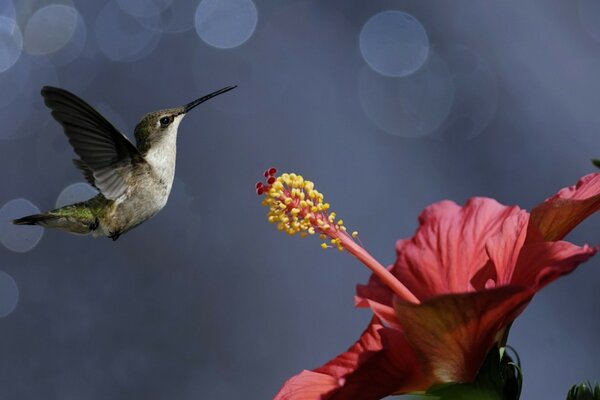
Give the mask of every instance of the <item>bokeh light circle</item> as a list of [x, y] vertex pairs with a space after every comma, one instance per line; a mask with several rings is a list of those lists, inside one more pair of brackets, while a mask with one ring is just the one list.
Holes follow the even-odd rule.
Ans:
[[11, 68], [18, 60], [21, 55], [23, 47], [23, 38], [20, 30], [15, 20], [0, 15], [0, 72], [3, 72]]
[[24, 46], [26, 51], [31, 54], [40, 55], [48, 54], [56, 52], [63, 48], [73, 37], [78, 25], [80, 18], [78, 11], [72, 7], [59, 4], [53, 4], [38, 9], [31, 17], [27, 23], [24, 34]]
[[365, 60], [369, 66], [382, 75], [394, 77], [400, 77], [409, 75], [420, 69], [427, 59], [429, 51], [429, 39], [423, 26], [414, 16], [401, 11], [384, 11], [370, 18], [365, 24], [360, 32], [359, 41], [360, 50]]
[[62, 207], [66, 205], [72, 204], [88, 200], [98, 194], [98, 191], [88, 183], [80, 182], [69, 185], [64, 188], [58, 196], [55, 204], [56, 208]]
[[114, 1], [110, 1], [104, 6], [97, 16], [95, 28], [98, 45], [101, 51], [112, 61], [125, 61], [129, 62], [138, 60], [150, 54], [158, 44], [160, 37], [160, 33], [156, 31], [148, 29], [139, 21], [130, 15], [122, 11]]
[[12, 220], [33, 214], [40, 213], [40, 210], [28, 200], [22, 198], [18, 198], [10, 201], [3, 205], [0, 209], [0, 242], [8, 249], [12, 251], [21, 253], [30, 251], [38, 244], [43, 235], [43, 228], [38, 226], [18, 226], [12, 224]]
[[19, 298], [19, 292], [18, 287], [14, 279], [10, 275], [3, 271], [0, 271], [0, 318], [6, 317], [13, 312], [17, 305]]
[[242, 44], [251, 37], [256, 27], [258, 16], [257, 8], [251, 0], [202, 0], [197, 7], [195, 15], [195, 26], [198, 36], [206, 43], [214, 47], [221, 48], [233, 48]]
[[359, 74], [358, 87], [361, 105], [367, 117], [379, 128], [392, 135], [403, 137], [419, 137], [429, 134], [438, 128], [444, 121], [448, 115], [454, 99], [454, 85], [448, 68], [443, 59], [435, 51], [430, 51], [428, 60], [418, 72], [407, 77], [399, 78], [383, 77], [365, 66]]

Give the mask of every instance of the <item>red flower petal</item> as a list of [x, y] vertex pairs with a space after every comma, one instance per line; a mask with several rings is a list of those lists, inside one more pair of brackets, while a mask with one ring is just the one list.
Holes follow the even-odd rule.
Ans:
[[527, 285], [537, 292], [542, 288], [556, 279], [561, 276], [570, 273], [581, 263], [585, 262], [597, 252], [597, 248], [592, 248], [587, 245], [581, 247], [565, 241], [558, 242], [541, 242], [525, 244], [519, 257], [512, 279], [512, 283], [516, 285]]
[[283, 386], [275, 396], [273, 400], [318, 400], [323, 399], [323, 396], [339, 387], [338, 379], [329, 375], [306, 370], [287, 380]]
[[474, 290], [471, 280], [481, 268], [485, 266], [488, 256], [485, 250], [486, 242], [501, 229], [505, 220], [514, 216], [527, 215], [517, 207], [506, 207], [492, 199], [482, 198], [471, 198], [463, 208], [450, 201], [438, 202], [426, 208], [419, 218], [420, 226], [413, 238], [396, 242], [398, 258], [391, 272], [421, 300], [447, 293], [461, 293]]
[[562, 239], [574, 228], [585, 219], [592, 214], [600, 209], [600, 173], [595, 173], [584, 176], [580, 179], [575, 186], [564, 188], [555, 195], [549, 198], [532, 210], [531, 215], [532, 224], [537, 227], [542, 234], [545, 240], [552, 241]]
[[430, 386], [422, 372], [415, 352], [410, 347], [401, 331], [383, 327], [379, 332], [383, 349], [371, 355], [358, 365], [355, 371], [345, 376], [343, 380], [343, 385], [323, 398], [329, 400], [345, 400], [349, 399], [376, 400], [392, 394], [398, 394], [421, 390]]
[[324, 365], [312, 371], [304, 371], [288, 380], [276, 395], [274, 400], [295, 400], [348, 399], [375, 400], [401, 390], [411, 390], [414, 384], [423, 381], [417, 359], [401, 332], [383, 326], [377, 317], [373, 317], [368, 327], [357, 342], [346, 351]]
[[[485, 248], [487, 254], [490, 259], [491, 270], [487, 270], [487, 276], [484, 275], [476, 278], [482, 281], [485, 280], [482, 284], [473, 282], [474, 289], [479, 290], [489, 288], [491, 283], [493, 287], [510, 284], [519, 255], [527, 236], [527, 230], [529, 219], [529, 215], [523, 211], [504, 220], [500, 229], [494, 236], [490, 237], [486, 243]], [[528, 286], [525, 283], [521, 286]], [[492, 275], [488, 275], [491, 271]], [[482, 269], [482, 272], [487, 269]]]
[[420, 355], [425, 374], [430, 377], [431, 383], [454, 382], [468, 382], [474, 379], [488, 352], [497, 340], [497, 335], [519, 315], [534, 295], [534, 291], [523, 288], [506, 286], [499, 288], [463, 294], [446, 295], [429, 300], [419, 305], [399, 301], [395, 307], [399, 319], [402, 323], [406, 337], [412, 348]]
[[374, 275], [371, 276], [367, 285], [357, 285], [356, 288], [357, 293], [355, 297], [355, 306], [359, 308], [371, 308], [374, 314], [384, 321], [390, 326], [394, 328], [400, 329], [395, 312], [393, 308], [393, 292]]
[[361, 362], [364, 362], [365, 357], [359, 358], [362, 354], [378, 351], [382, 349], [381, 337], [378, 331], [384, 327], [381, 322], [377, 317], [373, 317], [370, 322], [367, 328], [362, 334], [358, 341], [354, 344], [345, 352], [341, 354], [321, 367], [317, 368], [314, 372], [320, 372], [337, 378], [341, 378], [354, 371]]

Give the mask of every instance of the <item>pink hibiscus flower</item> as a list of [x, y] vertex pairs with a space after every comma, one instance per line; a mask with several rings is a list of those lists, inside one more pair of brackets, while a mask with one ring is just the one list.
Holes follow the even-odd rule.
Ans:
[[354, 240], [358, 233], [349, 234], [312, 183], [295, 174], [276, 175], [274, 168], [265, 172], [266, 182], [257, 184], [257, 194], [266, 196], [262, 203], [270, 208], [269, 220], [291, 235], [298, 233], [302, 236], [317, 234], [328, 241], [322, 247], [336, 247], [354, 255], [374, 272], [368, 284], [358, 286], [356, 300], [357, 307], [370, 307], [375, 315], [359, 340], [344, 353], [315, 370], [306, 370], [288, 380], [275, 396], [277, 400], [357, 399], [379, 399], [388, 395], [422, 391], [437, 383], [473, 381], [487, 354], [496, 345], [504, 346], [509, 325], [525, 308], [537, 291], [559, 277], [570, 272], [598, 251], [586, 245], [581, 247], [561, 240], [579, 223], [600, 208], [600, 174], [586, 175], [574, 186], [562, 190], [539, 205], [530, 214], [516, 206], [509, 207], [487, 198], [472, 198], [462, 207], [450, 201], [442, 201], [425, 208], [419, 219], [419, 227], [413, 238], [397, 241], [397, 261], [386, 269]]

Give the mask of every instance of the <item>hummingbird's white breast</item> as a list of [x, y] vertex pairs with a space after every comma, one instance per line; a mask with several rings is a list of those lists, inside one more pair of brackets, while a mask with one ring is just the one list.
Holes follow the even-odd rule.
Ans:
[[147, 189], [152, 197], [156, 199], [157, 212], [164, 207], [168, 199], [173, 183], [176, 164], [176, 154], [177, 148], [176, 143], [177, 139], [178, 127], [184, 115], [183, 114], [176, 117], [160, 140], [152, 145], [144, 157], [146, 161], [151, 167], [156, 181], [156, 185], [150, 185]]
[[144, 157], [147, 163], [151, 166], [156, 178], [161, 186], [164, 186], [166, 190], [166, 196], [168, 196], [171, 190], [174, 177], [176, 162], [176, 127], [174, 133], [169, 133], [159, 142], [153, 145], [153, 146]]

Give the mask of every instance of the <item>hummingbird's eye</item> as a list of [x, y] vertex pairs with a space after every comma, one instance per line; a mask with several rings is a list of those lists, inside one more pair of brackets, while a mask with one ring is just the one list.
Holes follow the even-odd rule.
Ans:
[[168, 116], [166, 116], [162, 118], [161, 117], [160, 122], [161, 126], [164, 126], [162, 127], [169, 125], [172, 121], [172, 117]]

